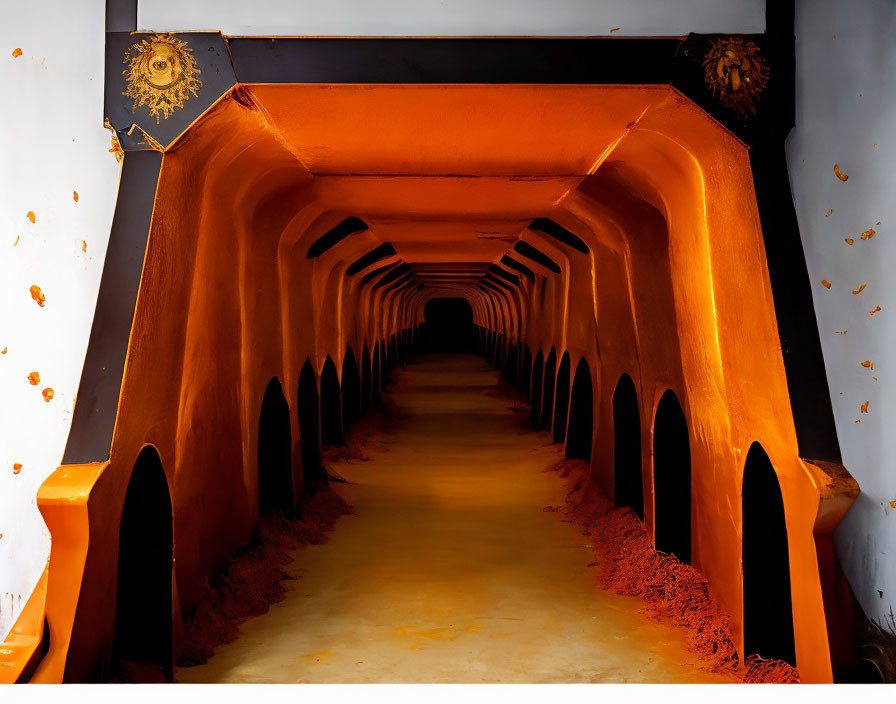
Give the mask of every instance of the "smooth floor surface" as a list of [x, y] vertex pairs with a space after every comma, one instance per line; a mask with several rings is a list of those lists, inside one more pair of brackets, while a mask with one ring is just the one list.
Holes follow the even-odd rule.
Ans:
[[367, 447], [368, 462], [341, 463], [334, 468], [353, 484], [334, 485], [354, 507], [354, 514], [342, 518], [326, 544], [296, 551], [296, 560], [287, 569], [296, 581], [285, 582], [289, 597], [262, 616], [244, 623], [240, 639], [220, 648], [205, 666], [178, 669], [180, 682], [287, 683], [424, 683], [731, 682], [700, 667], [686, 647], [684, 629], [659, 624], [638, 613], [641, 602], [600, 589], [594, 577], [594, 553], [579, 529], [543, 507], [561, 504], [566, 491], [557, 473], [542, 471], [562, 458], [546, 433], [526, 430], [526, 413], [513, 409], [515, 397], [498, 389], [498, 376], [479, 357], [422, 355], [395, 373], [391, 397], [404, 415], [396, 432], [378, 434]]

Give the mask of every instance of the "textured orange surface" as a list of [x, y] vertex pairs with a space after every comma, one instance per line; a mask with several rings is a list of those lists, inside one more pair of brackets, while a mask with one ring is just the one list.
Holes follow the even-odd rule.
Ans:
[[[92, 503], [88, 557], [69, 573], [52, 570], [65, 543], [54, 530], [48, 611], [63, 609], [51, 625], [71, 632], [71, 642], [53, 641], [51, 662], [65, 661], [65, 679], [77, 681], [94, 677], [113, 627], [117, 530], [131, 467], [147, 442], [157, 448], [168, 477], [175, 517], [174, 652], [180, 651], [184, 620], [192, 614], [208, 581], [235, 547], [247, 543], [257, 523], [256, 448], [260, 402], [269, 379], [278, 376], [290, 404], [293, 442], [299, 437], [296, 413], [298, 373], [307, 358], [318, 376], [329, 354], [340, 369], [346, 346], [360, 352], [422, 321], [423, 304], [431, 296], [464, 296], [472, 303], [476, 323], [546, 354], [552, 348], [589, 361], [595, 397], [592, 469], [595, 483], [612, 496], [612, 392], [623, 371], [634, 379], [640, 405], [646, 529], [653, 532], [652, 425], [656, 404], [668, 388], [680, 399], [688, 422], [692, 457], [693, 564], [707, 579], [711, 595], [731, 617], [732, 642], [743, 649], [740, 482], [748, 448], [759, 441], [779, 475], [787, 523], [798, 668], [802, 682], [830, 682], [831, 668], [815, 538], [823, 485], [799, 458], [747, 151], [741, 143], [685, 98], [666, 86], [443, 86], [261, 85], [240, 87], [240, 100], [224, 97], [169, 149], [164, 158], [127, 361], [110, 461]], [[558, 276], [519, 256], [539, 277], [511, 290], [489, 290], [459, 280], [399, 294], [346, 275], [348, 264], [383, 242], [392, 242], [399, 254], [379, 263], [497, 262], [517, 238], [531, 243], [562, 266]], [[371, 225], [316, 259], [305, 258], [312, 242], [350, 215]], [[526, 226], [534, 217], [550, 217], [588, 243], [590, 254], [581, 254]], [[302, 487], [301, 454], [293, 450], [293, 487]], [[67, 597], [55, 605], [57, 573]]]

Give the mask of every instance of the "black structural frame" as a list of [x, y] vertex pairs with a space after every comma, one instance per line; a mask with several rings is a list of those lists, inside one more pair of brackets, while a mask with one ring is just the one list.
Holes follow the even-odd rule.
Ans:
[[[704, 83], [702, 61], [712, 36], [692, 34], [681, 38], [513, 38], [226, 38], [213, 32], [180, 34], [198, 46], [195, 55], [203, 76], [213, 77], [186, 106], [158, 128], [122, 95], [122, 53], [136, 41], [136, 0], [107, 0], [106, 110], [126, 155], [95, 316], [63, 464], [103, 461], [109, 458], [126, 355], [162, 159], [151, 143], [170, 144], [219, 98], [242, 83], [353, 83], [670, 84], [737, 135], [750, 149], [751, 162], [790, 397], [801, 457], [840, 463], [841, 458], [807, 270], [790, 189], [783, 142], [794, 123], [794, 83], [795, 49], [793, 0], [768, 3], [766, 33], [747, 37], [759, 45], [772, 71], [756, 117], [746, 122], [718, 102]], [[410, 279], [392, 271], [376, 285], [402, 286]]]

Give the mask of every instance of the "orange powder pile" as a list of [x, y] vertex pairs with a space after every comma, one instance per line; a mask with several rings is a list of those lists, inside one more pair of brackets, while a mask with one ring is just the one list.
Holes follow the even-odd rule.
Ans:
[[614, 507], [588, 477], [588, 465], [580, 460], [563, 461], [551, 468], [568, 480], [571, 489], [561, 510], [570, 521], [585, 528], [585, 533], [593, 538], [599, 559], [595, 564], [601, 586], [623, 595], [640, 597], [647, 607], [647, 612], [658, 620], [675, 624], [689, 629], [689, 645], [713, 671], [723, 671], [751, 683], [790, 683], [799, 681], [798, 673], [793, 667], [783, 661], [765, 660], [751, 654], [741, 666], [731, 636], [728, 616], [722, 613], [711, 596], [706, 579], [692, 566], [683, 564], [674, 556], [656, 551], [651, 545], [644, 525], [631, 509]]
[[229, 557], [211, 588], [199, 602], [192, 618], [187, 622], [178, 666], [193, 666], [205, 663], [219, 645], [234, 641], [240, 633], [239, 623], [252, 617], [266, 613], [271, 605], [285, 599], [285, 590], [281, 582], [290, 577], [282, 568], [294, 560], [289, 551], [311, 544], [321, 544], [327, 540], [326, 532], [331, 532], [340, 516], [351, 512], [349, 505], [331, 489], [324, 489], [302, 502], [297, 520], [289, 520], [278, 515], [272, 515], [262, 519], [255, 540]]

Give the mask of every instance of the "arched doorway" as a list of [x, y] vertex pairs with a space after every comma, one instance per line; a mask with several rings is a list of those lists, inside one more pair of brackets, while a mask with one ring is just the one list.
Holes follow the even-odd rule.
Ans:
[[297, 408], [303, 476], [303, 490], [305, 497], [316, 493], [320, 483], [325, 481], [326, 476], [321, 464], [320, 407], [320, 399], [313, 367], [310, 361], [306, 361], [300, 373], [297, 392]]
[[534, 428], [538, 430], [541, 408], [541, 399], [544, 365], [542, 352], [539, 350], [533, 363], [530, 396], [530, 407], [531, 405], [529, 420]]
[[353, 352], [349, 346], [346, 350], [342, 368], [342, 407], [343, 429], [345, 433], [360, 419], [361, 411], [361, 382], [359, 369]]
[[550, 430], [553, 417], [554, 401], [555, 382], [557, 370], [557, 363], [556, 350], [552, 347], [545, 363], [543, 382], [542, 405], [542, 409], [538, 429]]
[[390, 361], [385, 340], [384, 339], [379, 342], [380, 352], [380, 371], [381, 375], [380, 384], [381, 389], [385, 390], [389, 379]]
[[667, 390], [663, 395], [657, 408], [654, 424], [653, 441], [653, 455], [655, 531], [655, 543], [657, 550], [674, 554], [682, 563], [691, 564], [691, 461], [687, 422], [678, 399], [673, 391]]
[[292, 497], [291, 451], [292, 447], [289, 407], [279, 381], [275, 376], [268, 384], [262, 402], [259, 416], [257, 458], [259, 515], [264, 516], [277, 511], [290, 511], [294, 508]]
[[586, 360], [582, 357], [577, 366], [571, 392], [567, 437], [565, 451], [565, 459], [579, 459], [590, 463], [591, 455], [593, 428], [593, 387], [590, 369]]
[[759, 443], [754, 442], [748, 453], [744, 470], [742, 493], [743, 523], [742, 563], [743, 568], [744, 626], [745, 655], [756, 654], [767, 659], [780, 659], [796, 666], [787, 532], [783, 500], [776, 473], [767, 455]]
[[342, 445], [344, 441], [344, 436], [342, 424], [341, 397], [339, 382], [336, 368], [332, 359], [328, 356], [322, 369], [320, 387], [321, 425], [321, 441], [324, 446]]
[[383, 376], [380, 352], [380, 345], [374, 344], [373, 353], [373, 357], [371, 367], [371, 402], [374, 408], [378, 409], [382, 409], [382, 400], [380, 392]]
[[[462, 298], [433, 298], [427, 302], [424, 308], [426, 347], [427, 352], [439, 352], [462, 353], [473, 352], [473, 316], [472, 309], [468, 301]], [[479, 333], [481, 341], [481, 328]]]
[[505, 379], [515, 387], [518, 377], [519, 369], [518, 346], [511, 342], [508, 348], [507, 358], [503, 370]]
[[557, 443], [564, 442], [566, 435], [570, 388], [570, 367], [571, 363], [568, 351], [563, 354], [558, 370], [557, 375], [554, 410], [552, 442]]
[[525, 397], [527, 403], [531, 402], [530, 401], [531, 390], [532, 358], [531, 350], [528, 345], [524, 345], [523, 352], [523, 357], [518, 387]]
[[640, 418], [636, 388], [629, 374], [622, 374], [617, 384], [612, 400], [613, 410], [614, 504], [631, 508], [643, 522], [644, 518]]
[[361, 372], [361, 410], [363, 414], [370, 409], [372, 402], [372, 380], [373, 372], [371, 366], [371, 359], [369, 350], [365, 342], [362, 353]]
[[140, 453], [134, 465], [126, 492], [121, 518], [119, 535], [114, 636], [112, 646], [113, 669], [120, 671], [122, 662], [139, 663], [159, 667], [167, 681], [173, 681], [172, 626], [172, 587], [173, 541], [172, 508], [167, 480], [157, 450], [148, 445]]

